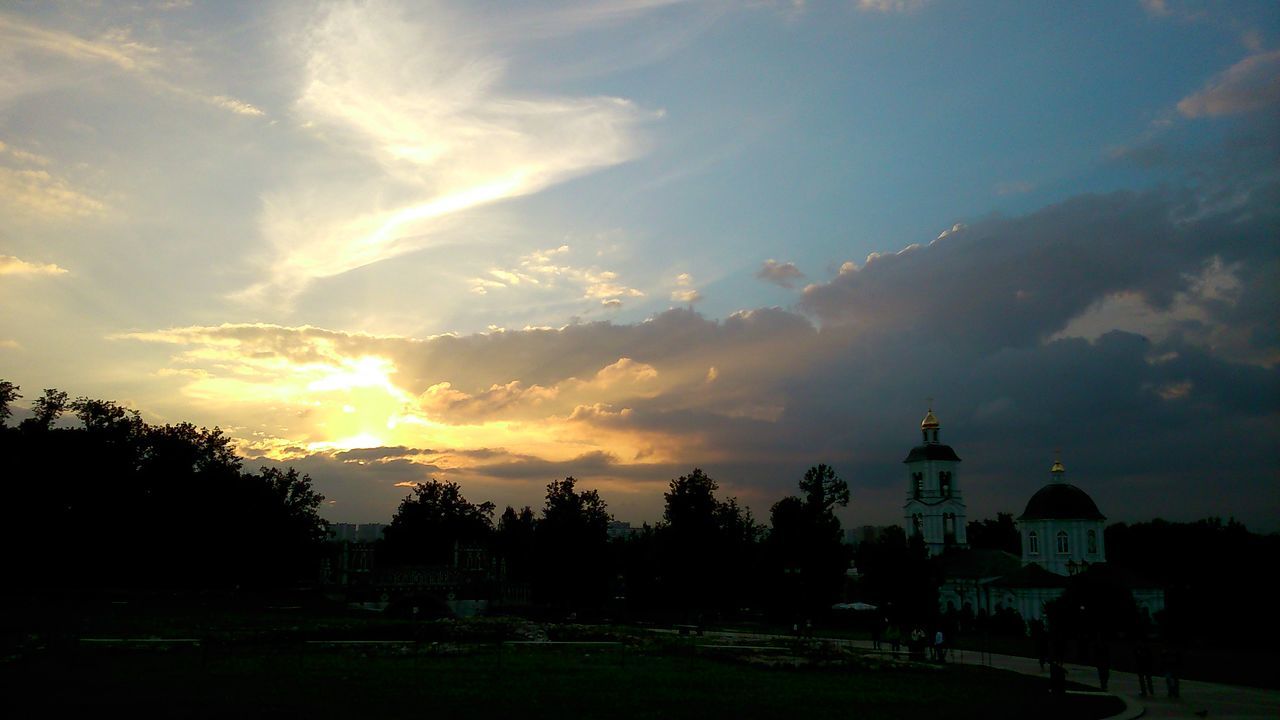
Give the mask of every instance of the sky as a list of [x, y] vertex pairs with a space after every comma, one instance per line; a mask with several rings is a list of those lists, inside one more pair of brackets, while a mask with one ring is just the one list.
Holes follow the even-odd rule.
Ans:
[[539, 507], [548, 482], [571, 475], [598, 491], [620, 521], [659, 520], [667, 482], [700, 466], [762, 519], [814, 463], [832, 464], [852, 489], [845, 525], [900, 523], [907, 487], [906, 456], [931, 405], [962, 462], [956, 478], [972, 520], [1022, 510], [1060, 450], [1068, 475], [1114, 521], [1235, 517], [1263, 532], [1280, 529], [1280, 10], [1274, 2], [955, 2], [950, 0], [471, 2], [10, 2], [0, 8], [0, 377], [22, 386], [14, 418], [46, 387], [127, 404], [152, 423], [190, 422], [227, 431], [249, 467], [289, 464], [311, 475], [333, 522], [387, 522], [412, 482], [457, 481], [470, 500]]

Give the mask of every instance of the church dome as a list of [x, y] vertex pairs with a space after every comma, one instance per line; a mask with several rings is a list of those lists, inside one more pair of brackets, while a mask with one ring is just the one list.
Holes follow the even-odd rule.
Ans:
[[921, 430], [930, 429], [936, 429], [940, 427], [939, 421], [933, 412], [931, 408], [930, 408], [921, 423]]
[[1094, 502], [1086, 492], [1072, 485], [1064, 483], [1050, 483], [1035, 493], [1029, 501], [1024, 512], [1017, 520], [1070, 519], [1105, 520], [1105, 517], [1099, 510]]

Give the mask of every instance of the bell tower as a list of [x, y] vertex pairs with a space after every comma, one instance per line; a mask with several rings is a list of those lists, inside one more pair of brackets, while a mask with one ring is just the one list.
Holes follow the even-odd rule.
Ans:
[[904, 525], [908, 538], [919, 534], [933, 556], [950, 547], [967, 547], [965, 505], [957, 480], [957, 467], [961, 460], [952, 448], [940, 443], [940, 422], [930, 407], [920, 426], [923, 444], [913, 448], [903, 462], [907, 465], [908, 479], [906, 502], [904, 506]]

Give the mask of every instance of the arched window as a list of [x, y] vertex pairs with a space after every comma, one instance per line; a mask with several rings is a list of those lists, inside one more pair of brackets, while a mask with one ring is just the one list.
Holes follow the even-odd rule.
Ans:
[[1059, 531], [1056, 536], [1057, 552], [1060, 554], [1065, 554], [1069, 553], [1068, 534], [1064, 531]]
[[1087, 541], [1088, 553], [1092, 555], [1098, 553], [1097, 544], [1097, 535], [1095, 530], [1089, 530], [1087, 536]]
[[1033, 555], [1039, 555], [1038, 533], [1034, 531], [1029, 532], [1027, 537], [1028, 543], [1028, 554]]
[[917, 472], [912, 474], [913, 482], [913, 493], [915, 498], [920, 498], [923, 493], [924, 485], [923, 473]]
[[917, 513], [912, 516], [913, 528], [913, 533], [920, 536], [923, 532], [923, 520], [922, 515]]
[[951, 472], [944, 471], [939, 473], [939, 478], [941, 494], [945, 497], [951, 497]]

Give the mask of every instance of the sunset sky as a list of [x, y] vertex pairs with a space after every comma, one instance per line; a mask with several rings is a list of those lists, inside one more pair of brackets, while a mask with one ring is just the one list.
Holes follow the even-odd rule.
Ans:
[[973, 520], [1023, 508], [1061, 447], [1068, 480], [1088, 491], [1111, 520], [1236, 516], [1260, 531], [1280, 529], [1280, 7], [1274, 2], [960, 2], [951, 0], [471, 2], [15, 2], [0, 9], [0, 377], [23, 386], [14, 419], [46, 387], [128, 403], [150, 421], [222, 426], [251, 466], [284, 462], [312, 474], [331, 521], [386, 522], [410, 482], [457, 480], [470, 500], [539, 507], [548, 482], [570, 474], [599, 491], [619, 520], [657, 520], [668, 480], [700, 466], [763, 519], [813, 463], [833, 464], [853, 490], [845, 524], [899, 522], [906, 486], [905, 457], [930, 400], [962, 462], [959, 478]]

